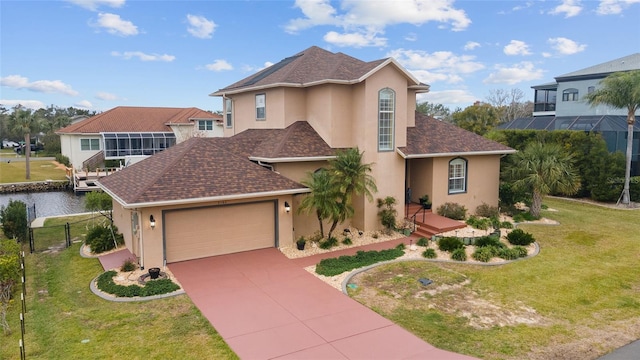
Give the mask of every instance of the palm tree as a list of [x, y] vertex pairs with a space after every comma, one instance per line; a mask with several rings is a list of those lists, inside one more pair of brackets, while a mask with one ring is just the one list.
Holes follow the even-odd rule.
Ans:
[[564, 151], [560, 145], [536, 142], [528, 145], [524, 150], [514, 154], [513, 165], [508, 170], [507, 175], [512, 180], [515, 187], [533, 192], [532, 201], [530, 212], [534, 217], [539, 217], [542, 203], [542, 198], [551, 193], [559, 192], [568, 195], [576, 194], [580, 187], [580, 178], [573, 166], [573, 158]]
[[372, 170], [371, 164], [362, 164], [363, 155], [358, 148], [350, 148], [350, 149], [339, 151], [334, 159], [330, 160], [330, 171], [332, 187], [337, 193], [337, 211], [331, 215], [332, 225], [328, 233], [329, 238], [338, 224], [353, 215], [354, 211], [352, 204], [352, 195], [365, 195], [369, 201], [373, 201], [373, 193], [377, 192], [377, 188], [373, 176], [369, 174]]
[[35, 131], [39, 121], [39, 119], [31, 109], [24, 108], [20, 105], [16, 106], [12, 115], [11, 116], [11, 123], [14, 130], [22, 134], [24, 137], [25, 146], [24, 147], [25, 161], [26, 175], [25, 179], [30, 179], [30, 156], [31, 140], [30, 138], [31, 132]]
[[319, 170], [308, 174], [308, 178], [300, 182], [310, 189], [311, 193], [306, 196], [301, 202], [298, 212], [310, 213], [314, 208], [319, 222], [320, 234], [324, 239], [324, 234], [323, 221], [332, 217], [338, 211], [337, 202], [337, 194], [332, 186], [329, 170], [324, 169]]
[[608, 76], [600, 82], [601, 88], [585, 96], [586, 101], [592, 106], [596, 106], [600, 104], [604, 104], [612, 106], [616, 108], [627, 108], [627, 122], [628, 128], [627, 139], [625, 180], [622, 195], [622, 203], [630, 205], [630, 182], [633, 134], [635, 119], [635, 112], [640, 108], [640, 70], [614, 73]]

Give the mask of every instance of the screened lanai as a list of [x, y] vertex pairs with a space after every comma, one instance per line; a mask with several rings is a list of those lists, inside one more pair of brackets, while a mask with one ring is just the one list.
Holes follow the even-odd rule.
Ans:
[[170, 132], [144, 132], [142, 133], [101, 133], [104, 143], [105, 155], [105, 159], [118, 159], [126, 156], [145, 155], [152, 155], [176, 144], [176, 137], [174, 133]]

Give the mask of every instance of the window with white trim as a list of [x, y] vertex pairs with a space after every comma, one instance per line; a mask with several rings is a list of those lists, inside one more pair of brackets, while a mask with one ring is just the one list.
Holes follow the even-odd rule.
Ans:
[[395, 94], [393, 90], [387, 88], [379, 91], [379, 99], [378, 106], [379, 110], [378, 127], [378, 151], [392, 151], [394, 143], [393, 139], [394, 135], [395, 99]]
[[100, 140], [98, 139], [80, 139], [81, 150], [84, 151], [91, 151], [100, 150]]
[[467, 181], [466, 177], [467, 173], [467, 161], [462, 158], [457, 158], [449, 161], [448, 184], [448, 190], [449, 194], [456, 193], [461, 193], [466, 192], [466, 185]]
[[258, 94], [255, 96], [256, 114], [256, 120], [266, 120], [266, 94]]
[[212, 131], [213, 129], [213, 120], [198, 120], [198, 130], [201, 131]]
[[225, 98], [225, 123], [227, 128], [231, 128], [233, 125], [233, 120], [232, 115], [233, 117], [232, 108], [232, 100], [227, 98], [226, 100]]

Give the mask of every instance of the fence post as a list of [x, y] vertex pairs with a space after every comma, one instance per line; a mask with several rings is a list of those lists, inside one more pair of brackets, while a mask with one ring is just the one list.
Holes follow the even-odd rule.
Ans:
[[71, 225], [67, 222], [65, 225], [65, 232], [66, 242], [66, 246], [68, 249], [71, 245], [70, 227], [70, 226]]
[[33, 253], [35, 249], [34, 239], [33, 230], [29, 225], [29, 239], [30, 253]]

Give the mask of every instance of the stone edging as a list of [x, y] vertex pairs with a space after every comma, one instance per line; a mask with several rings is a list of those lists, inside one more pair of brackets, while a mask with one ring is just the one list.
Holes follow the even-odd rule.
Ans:
[[116, 302], [137, 302], [146, 301], [165, 298], [185, 294], [185, 290], [181, 289], [170, 293], [150, 296], [146, 297], [117, 297], [113, 295], [104, 292], [97, 288], [97, 278], [101, 275], [99, 275], [90, 281], [90, 288], [93, 293], [105, 300]]
[[525, 257], [512, 260], [505, 260], [501, 262], [492, 263], [460, 261], [439, 259], [399, 259], [382, 262], [374, 264], [352, 271], [343, 281], [341, 287], [343, 293], [348, 295], [347, 286], [351, 278], [363, 272], [367, 271], [376, 267], [388, 264], [395, 263], [413, 261], [421, 261], [447, 263], [452, 263], [466, 265], [495, 266], [499, 266], [509, 264], [514, 262], [531, 258], [539, 254], [540, 248], [538, 243], [534, 241], [535, 248], [532, 254]]

